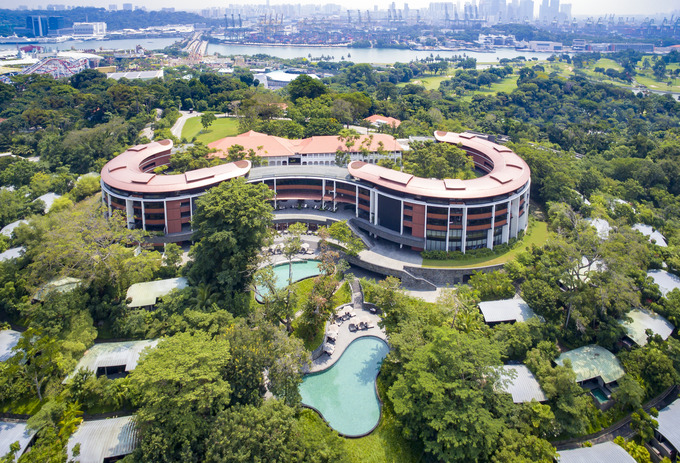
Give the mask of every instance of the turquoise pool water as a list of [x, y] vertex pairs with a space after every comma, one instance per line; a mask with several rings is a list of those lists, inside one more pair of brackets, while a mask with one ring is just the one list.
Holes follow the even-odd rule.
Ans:
[[[303, 261], [292, 262], [293, 283], [294, 282], [307, 278], [316, 276], [320, 274], [318, 267], [319, 260], [307, 260]], [[289, 266], [286, 262], [285, 264], [278, 264], [272, 267], [276, 278], [276, 285], [277, 289], [281, 289], [287, 287], [289, 276]]]
[[604, 392], [599, 388], [596, 388], [592, 390], [591, 391], [593, 395], [597, 400], [601, 404], [605, 403], [609, 400]]
[[368, 433], [378, 424], [380, 417], [380, 403], [375, 388], [375, 381], [381, 364], [390, 349], [384, 341], [376, 337], [369, 336], [356, 339], [350, 344], [336, 363], [325, 371], [305, 376], [299, 388], [303, 404], [317, 409], [333, 429], [346, 436], [358, 436]]

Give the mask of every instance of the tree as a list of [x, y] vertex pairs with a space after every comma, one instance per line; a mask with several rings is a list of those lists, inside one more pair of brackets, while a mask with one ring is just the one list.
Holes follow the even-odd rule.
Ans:
[[420, 177], [441, 179], [452, 178], [469, 179], [475, 177], [474, 170], [474, 163], [461, 148], [449, 143], [437, 143], [429, 142], [415, 142], [411, 144], [411, 150], [404, 160], [404, 171]]
[[252, 279], [257, 257], [269, 234], [269, 228], [272, 222], [272, 207], [268, 202], [272, 197], [272, 191], [264, 184], [248, 184], [241, 178], [219, 184], [197, 200], [197, 208], [193, 218], [194, 239], [196, 243], [189, 252], [194, 260], [189, 269], [189, 276], [196, 283], [203, 282], [213, 284], [224, 294], [244, 291]]
[[426, 452], [439, 461], [462, 462], [486, 460], [492, 455], [505, 428], [501, 413], [502, 401], [508, 399], [494, 391], [494, 384], [501, 380], [500, 353], [497, 347], [482, 336], [464, 334], [448, 328], [436, 328], [432, 334], [432, 341], [416, 350], [413, 358], [404, 366], [404, 370], [388, 391], [395, 413], [401, 424], [405, 437], [422, 441]]
[[291, 99], [295, 103], [300, 98], [306, 97], [304, 98], [314, 99], [328, 92], [328, 88], [319, 79], [315, 79], [306, 74], [301, 74], [287, 85], [286, 89], [287, 89]]
[[206, 111], [208, 112], [204, 112], [201, 116], [201, 124], [203, 128], [204, 132], [205, 131], [215, 122], [216, 118], [215, 113], [210, 111]]
[[211, 340], [207, 334], [198, 331], [193, 334], [183, 333], [161, 340], [157, 346], [143, 354], [139, 363], [129, 377], [134, 400], [139, 407], [136, 419], [142, 442], [135, 452], [138, 458], [148, 461], [199, 461], [205, 450], [205, 438], [209, 433], [216, 416], [230, 405], [232, 389], [226, 377], [226, 369], [231, 359], [229, 344], [226, 340]]
[[513, 298], [515, 290], [509, 277], [505, 272], [494, 271], [492, 272], [475, 272], [470, 278], [469, 283], [479, 294], [480, 301], [484, 301]]

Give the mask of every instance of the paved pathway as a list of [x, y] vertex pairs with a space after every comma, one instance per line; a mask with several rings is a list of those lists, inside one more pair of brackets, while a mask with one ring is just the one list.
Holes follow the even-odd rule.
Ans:
[[182, 138], [181, 134], [184, 126], [186, 122], [189, 118], [201, 116], [203, 114], [195, 111], [192, 114], [187, 111], [180, 111], [181, 116], [177, 120], [171, 129], [171, 134], [179, 139]]

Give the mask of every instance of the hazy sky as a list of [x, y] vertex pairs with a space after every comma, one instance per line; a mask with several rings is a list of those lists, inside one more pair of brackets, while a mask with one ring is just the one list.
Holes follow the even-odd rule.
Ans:
[[[198, 9], [215, 6], [225, 7], [231, 4], [264, 4], [266, 0], [202, 0], [190, 3], [184, 0], [38, 0], [0, 0], [0, 7], [7, 8], [14, 8], [18, 5], [26, 5], [30, 7], [40, 6], [44, 8], [48, 4], [63, 4], [108, 7], [109, 4], [117, 4], [120, 9], [123, 2], [127, 2], [153, 9], [159, 9], [163, 7], [174, 7], [178, 9]], [[680, 10], [680, 2], [676, 0], [569, 0], [560, 3], [572, 3], [572, 15], [603, 15], [608, 14], [623, 15], [647, 15], [659, 13], [667, 13]], [[392, 2], [389, 0], [270, 0], [270, 4], [289, 3], [313, 3], [317, 4], [326, 3], [336, 3], [354, 9], [359, 8], [363, 10], [377, 4], [381, 9]], [[410, 8], [426, 7], [431, 0], [406, 0]], [[397, 8], [402, 8], [405, 0], [396, 1]], [[453, 3], [464, 4], [466, 0], [453, 0]], [[537, 9], [542, 0], [533, 0]]]

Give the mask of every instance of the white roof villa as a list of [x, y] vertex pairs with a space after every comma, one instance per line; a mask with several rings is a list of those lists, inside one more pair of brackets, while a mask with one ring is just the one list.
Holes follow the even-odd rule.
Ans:
[[680, 400], [676, 399], [674, 402], [659, 411], [659, 415], [656, 419], [658, 423], [658, 434], [663, 437], [661, 440], [666, 442], [673, 446], [676, 451], [680, 451]]
[[562, 353], [556, 360], [557, 364], [563, 366], [566, 359], [570, 360], [574, 371], [576, 374], [576, 381], [579, 383], [596, 378], [601, 378], [605, 384], [611, 383], [621, 378], [625, 373], [618, 359], [609, 351], [601, 346], [593, 345], [588, 345]]
[[663, 247], [667, 247], [667, 243], [664, 236], [657, 230], [655, 230], [652, 226], [640, 223], [637, 223], [632, 228], [640, 232], [644, 235], [648, 237], [650, 242], [652, 242], [659, 246]]
[[547, 397], [541, 388], [536, 378], [526, 365], [505, 365], [501, 368], [506, 372], [515, 372], [515, 377], [504, 380], [505, 384], [499, 385], [498, 390], [512, 394], [513, 403], [519, 403], [530, 402], [533, 400], [540, 402], [546, 401]]
[[[133, 452], [138, 443], [138, 433], [132, 416], [99, 420], [83, 421], [70, 438], [67, 446], [69, 462], [73, 458], [82, 463], [102, 463], [110, 461], [115, 461]], [[73, 455], [73, 449], [76, 444], [80, 444], [80, 455], [76, 459]]]
[[187, 279], [183, 277], [174, 278], [134, 284], [130, 286], [127, 292], [127, 299], [131, 299], [128, 307], [132, 308], [145, 307], [150, 307], [156, 304], [158, 298], [161, 298], [176, 289], [179, 290], [186, 288], [188, 284]]
[[646, 310], [634, 309], [629, 312], [628, 316], [632, 321], [620, 320], [620, 324], [626, 329], [627, 335], [631, 340], [640, 346], [647, 345], [647, 337], [646, 330], [649, 329], [655, 334], [660, 335], [665, 341], [671, 334], [675, 327], [667, 319], [660, 315]]
[[[20, 338], [21, 333], [13, 330], [2, 330], [0, 333], [0, 362], [4, 362], [13, 356], [12, 350], [17, 344]], [[1, 451], [0, 455], [4, 455]]]
[[49, 294], [53, 292], [65, 293], [75, 290], [82, 282], [82, 280], [78, 278], [68, 277], [57, 279], [55, 279], [47, 283], [40, 288], [33, 297], [34, 300], [41, 301]]
[[479, 302], [479, 308], [483, 315], [486, 323], [493, 323], [525, 321], [535, 316], [534, 312], [523, 299], [519, 298], [502, 300]]
[[0, 420], [0, 456], [4, 456], [9, 453], [11, 444], [19, 441], [20, 449], [16, 455], [17, 459], [24, 453], [31, 442], [36, 433], [27, 429], [26, 422], [13, 422]]
[[600, 218], [593, 219], [589, 218], [585, 220], [592, 226], [595, 228], [600, 239], [607, 239], [612, 228], [609, 223], [605, 220]]
[[[157, 346], [158, 340], [143, 340], [139, 341], [112, 342], [96, 344], [87, 350], [76, 366], [74, 372], [83, 369], [89, 370], [98, 376], [112, 374], [128, 373], [136, 368], [138, 361], [143, 350], [148, 347], [151, 348]], [[63, 381], [65, 382], [73, 375], [70, 375]]]
[[591, 447], [586, 447], [568, 450], [563, 450], [559, 452], [558, 463], [636, 463], [636, 460], [631, 456], [620, 446], [612, 442], [605, 442], [603, 443], [594, 445]]
[[18, 220], [16, 221], [11, 223], [7, 225], [0, 230], [0, 234], [1, 234], [7, 237], [11, 237], [14, 230], [16, 228], [23, 223], [28, 223], [28, 221], [26, 220]]
[[650, 270], [647, 272], [647, 276], [652, 278], [659, 288], [663, 296], [665, 296], [674, 289], [680, 288], [680, 277], [664, 270]]
[[14, 259], [18, 258], [22, 256], [25, 250], [26, 249], [22, 246], [16, 247], [8, 249], [0, 254], [0, 262]]
[[51, 192], [40, 196], [34, 200], [34, 202], [40, 200], [45, 204], [45, 207], [44, 212], [47, 213], [51, 209], [53, 204], [55, 200], [61, 197], [62, 196], [56, 193]]

